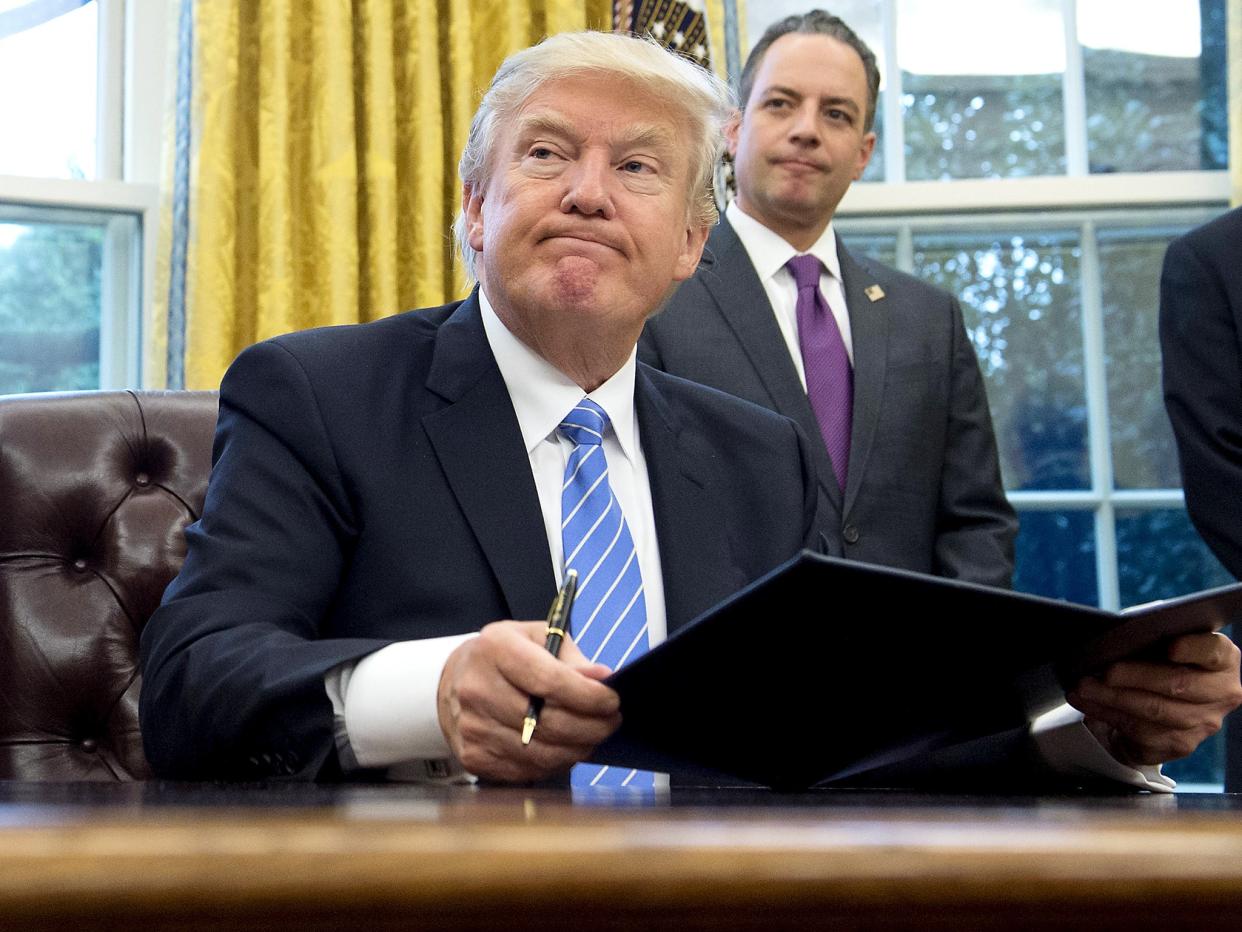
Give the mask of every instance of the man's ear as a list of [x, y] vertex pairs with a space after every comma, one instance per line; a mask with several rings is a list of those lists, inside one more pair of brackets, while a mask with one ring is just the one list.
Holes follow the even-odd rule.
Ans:
[[864, 135], [858, 153], [858, 159], [853, 177], [853, 180], [859, 180], [861, 177], [874, 152], [877, 139], [875, 132], [869, 132]]
[[483, 197], [482, 190], [478, 188], [472, 183], [466, 183], [463, 187], [461, 210], [465, 221], [467, 243], [477, 252], [481, 252], [483, 244]]
[[726, 149], [730, 157], [734, 157], [736, 153], [738, 142], [738, 136], [743, 115], [742, 110], [735, 110], [723, 127], [723, 132], [726, 144]]
[[693, 275], [700, 261], [706, 242], [711, 230], [711, 226], [695, 225], [687, 228], [684, 247], [678, 256], [674, 271], [674, 281], [683, 281]]

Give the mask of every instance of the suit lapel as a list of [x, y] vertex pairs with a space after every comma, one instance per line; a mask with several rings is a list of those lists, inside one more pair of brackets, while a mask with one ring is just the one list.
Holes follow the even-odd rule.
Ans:
[[774, 410], [796, 421], [809, 439], [820, 484], [829, 501], [841, 512], [842, 496], [818, 423], [767, 296], [741, 241], [726, 219], [722, 218], [712, 235], [699, 276], [746, 353], [756, 373], [772, 399]]
[[484, 332], [476, 292], [439, 328], [427, 388], [448, 401], [447, 406], [423, 417], [423, 425], [452, 490], [492, 569], [514, 619], [542, 619], [555, 592], [554, 574], [533, 476], [512, 404]]
[[865, 291], [875, 282], [849, 253], [837, 236], [837, 247], [852, 335], [854, 366], [854, 392], [850, 458], [845, 495], [845, 514], [851, 509], [866, 471], [882, 404], [888, 354], [889, 316], [884, 295], [873, 301]]
[[708, 451], [701, 449], [701, 439], [682, 429], [673, 411], [656, 388], [645, 366], [640, 365], [637, 377], [635, 403], [644, 455], [647, 465], [664, 586], [666, 614], [670, 634], [732, 591], [728, 585], [721, 591], [722, 568], [732, 565], [731, 557], [715, 523], [718, 509], [711, 502], [706, 466]]

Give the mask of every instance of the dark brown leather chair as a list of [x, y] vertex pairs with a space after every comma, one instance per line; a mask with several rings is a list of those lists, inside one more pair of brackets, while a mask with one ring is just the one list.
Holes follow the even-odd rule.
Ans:
[[217, 404], [216, 393], [103, 391], [0, 397], [0, 780], [134, 780], [151, 776], [138, 728], [138, 637], [185, 556], [183, 529], [200, 515], [207, 484]]

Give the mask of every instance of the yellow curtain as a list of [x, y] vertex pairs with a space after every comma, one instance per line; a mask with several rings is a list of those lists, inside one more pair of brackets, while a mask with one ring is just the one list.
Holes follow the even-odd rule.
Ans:
[[554, 32], [611, 26], [611, 0], [180, 0], [178, 101], [169, 125], [180, 146], [170, 146], [152, 319], [147, 322], [146, 384], [213, 389], [238, 351], [253, 342], [291, 330], [372, 319], [461, 297], [465, 283], [452, 255], [450, 227], [460, 197], [455, 168], [474, 107], [502, 58]]
[[1229, 0], [1228, 13], [1228, 40], [1227, 53], [1229, 132], [1229, 157], [1232, 191], [1232, 205], [1242, 206], [1242, 113], [1239, 109], [1242, 105], [1242, 0]]

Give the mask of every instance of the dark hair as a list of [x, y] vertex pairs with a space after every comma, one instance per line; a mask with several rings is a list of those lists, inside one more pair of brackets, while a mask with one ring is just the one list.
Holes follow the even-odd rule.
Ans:
[[880, 80], [880, 76], [875, 55], [848, 25], [838, 17], [821, 10], [813, 10], [807, 13], [792, 15], [769, 26], [752, 50], [743, 68], [740, 81], [739, 104], [744, 111], [749, 100], [755, 76], [769, 47], [782, 36], [793, 33], [826, 35], [844, 43], [857, 52], [863, 63], [868, 89], [864, 127], [866, 133], [873, 128]]

